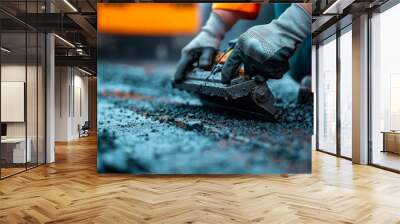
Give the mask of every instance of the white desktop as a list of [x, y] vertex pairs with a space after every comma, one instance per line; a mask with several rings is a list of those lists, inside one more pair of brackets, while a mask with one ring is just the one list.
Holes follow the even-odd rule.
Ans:
[[25, 122], [24, 112], [25, 92], [25, 82], [6, 82], [2, 81], [1, 85], [1, 148], [2, 152], [6, 152], [7, 156], [6, 160], [10, 163], [25, 163], [31, 161], [31, 148], [32, 142], [30, 138], [20, 137], [13, 137], [7, 136], [7, 126], [16, 123]]
[[[18, 137], [7, 137], [7, 123], [1, 123], [1, 148], [2, 152], [10, 152], [8, 157], [10, 157], [8, 159], [4, 158], [1, 159], [5, 159], [10, 163], [18, 164], [22, 163], [31, 162], [31, 145], [32, 143], [30, 138]], [[12, 161], [11, 158], [11, 153], [12, 155]], [[6, 154], [8, 153], [3, 153]]]
[[7, 138], [1, 140], [2, 148], [3, 146], [8, 147], [13, 147], [12, 150], [13, 151], [12, 156], [12, 163], [20, 163], [31, 162], [31, 139], [27, 138], [26, 141], [28, 143], [25, 152], [25, 138]]

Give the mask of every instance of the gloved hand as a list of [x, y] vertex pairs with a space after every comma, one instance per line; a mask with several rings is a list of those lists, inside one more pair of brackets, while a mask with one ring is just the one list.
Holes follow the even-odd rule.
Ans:
[[210, 68], [213, 63], [216, 53], [220, 45], [221, 40], [228, 28], [217, 14], [212, 13], [207, 21], [205, 26], [203, 26], [200, 33], [186, 46], [182, 49], [180, 62], [179, 60], [177, 68], [174, 79], [175, 82], [179, 82], [183, 81], [188, 70], [191, 69], [191, 65], [198, 60], [199, 67], [205, 69]]
[[279, 18], [266, 25], [260, 25], [252, 27], [240, 36], [233, 51], [224, 65], [222, 72], [222, 83], [229, 84], [231, 79], [237, 74], [239, 68], [242, 63], [244, 64], [245, 73], [253, 76], [260, 75], [266, 78], [279, 79], [289, 70], [289, 59], [293, 54], [297, 46], [311, 31], [311, 15], [305, 11], [302, 7], [297, 4], [292, 4]]

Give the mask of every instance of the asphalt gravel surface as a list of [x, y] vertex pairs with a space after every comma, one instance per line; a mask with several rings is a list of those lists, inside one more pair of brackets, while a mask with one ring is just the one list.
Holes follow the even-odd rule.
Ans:
[[194, 95], [171, 88], [171, 79], [175, 69], [175, 63], [138, 63], [131, 65], [100, 61], [98, 71], [98, 172], [103, 173], [162, 174], [267, 174], [290, 173], [311, 173], [311, 140], [313, 120], [313, 102], [302, 104], [297, 103], [298, 84], [287, 76], [280, 80], [267, 81], [277, 99], [276, 106], [282, 111], [277, 122], [270, 122], [219, 108], [207, 107]]

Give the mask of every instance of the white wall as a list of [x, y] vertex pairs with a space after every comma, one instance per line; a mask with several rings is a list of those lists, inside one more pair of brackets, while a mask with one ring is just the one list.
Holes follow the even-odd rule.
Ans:
[[56, 67], [55, 70], [55, 141], [64, 141], [68, 140], [69, 126], [68, 122], [69, 112], [69, 102], [68, 104], [69, 98], [68, 94], [69, 92], [70, 79], [69, 72], [69, 68], [65, 67]]
[[55, 141], [67, 141], [79, 138], [78, 125], [83, 125], [88, 119], [88, 77], [84, 76], [84, 74], [77, 69], [72, 67], [56, 67], [56, 76], [55, 107]]
[[[1, 81], [1, 108], [5, 108], [1, 110], [1, 122], [24, 122], [25, 120], [24, 116], [25, 106], [25, 82], [7, 82]], [[35, 106], [34, 108], [36, 108], [36, 104]]]
[[[7, 65], [2, 65], [1, 68], [1, 81], [12, 81], [25, 82], [25, 77], [26, 73], [25, 69], [25, 64], [23, 65], [14, 64], [11, 64]], [[8, 137], [25, 137], [25, 123], [23, 122], [10, 122], [12, 123], [7, 123], [7, 133]], [[7, 108], [1, 108], [1, 110], [5, 110]]]
[[72, 130], [72, 135], [74, 136], [78, 136], [78, 130], [77, 128], [78, 124], [83, 125], [85, 121], [88, 121], [88, 77], [86, 76], [82, 76], [80, 72], [79, 75], [75, 75], [74, 78], [74, 83], [75, 89], [74, 87], [75, 93], [74, 91], [75, 97], [74, 95], [75, 103], [74, 109], [75, 111], [74, 116], [72, 121], [72, 125], [74, 128]]
[[[1, 66], [1, 81], [6, 81], [4, 82], [11, 81], [26, 82], [25, 78], [26, 72], [26, 68], [24, 63], [24, 65], [12, 64], [5, 64]], [[25, 122], [7, 122], [7, 136], [10, 137], [25, 137]], [[32, 66], [28, 66], [28, 72], [34, 68]], [[33, 95], [33, 93], [27, 93], [28, 97]], [[1, 110], [5, 110], [8, 108], [1, 108]], [[36, 92], [34, 94], [36, 97]]]
[[2, 81], [20, 81], [25, 82], [25, 63], [24, 65], [12, 64], [4, 65], [2, 65], [1, 68]]

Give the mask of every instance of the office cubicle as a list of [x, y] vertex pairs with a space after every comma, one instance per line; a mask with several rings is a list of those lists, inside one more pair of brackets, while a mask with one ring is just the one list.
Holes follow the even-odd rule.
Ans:
[[[4, 178], [37, 166], [45, 162], [45, 55], [45, 34], [39, 31], [21, 21], [17, 17], [23, 16], [25, 12], [32, 13], [36, 13], [42, 10], [43, 1], [18, 1], [17, 5], [3, 0], [0, 4], [1, 9], [0, 14], [0, 44], [1, 48], [0, 65], [0, 114], [1, 130], [2, 134], [0, 148], [0, 179]], [[12, 13], [8, 13], [5, 9], [14, 9], [21, 13], [14, 17]]]

